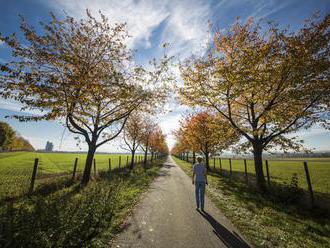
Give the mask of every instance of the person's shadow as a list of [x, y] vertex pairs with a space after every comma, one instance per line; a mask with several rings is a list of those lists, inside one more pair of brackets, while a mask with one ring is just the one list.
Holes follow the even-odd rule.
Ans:
[[213, 217], [206, 212], [204, 211], [198, 211], [212, 226], [214, 230], [213, 231], [217, 236], [227, 247], [234, 248], [251, 248], [236, 232], [232, 232], [227, 229], [213, 218]]

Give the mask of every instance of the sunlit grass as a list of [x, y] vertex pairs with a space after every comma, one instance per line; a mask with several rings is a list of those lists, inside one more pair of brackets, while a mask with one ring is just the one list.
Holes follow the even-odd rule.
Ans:
[[[306, 247], [311, 248], [330, 247], [330, 218], [328, 214], [318, 209], [309, 210], [303, 209], [300, 205], [286, 204], [269, 195], [261, 195], [251, 184], [247, 184], [244, 180], [238, 180], [227, 176], [221, 176], [217, 173], [209, 173], [208, 178], [209, 185], [207, 188], [207, 193], [212, 200], [234, 224], [247, 239], [256, 247]], [[187, 174], [191, 176], [191, 164], [175, 158], [174, 159]]]

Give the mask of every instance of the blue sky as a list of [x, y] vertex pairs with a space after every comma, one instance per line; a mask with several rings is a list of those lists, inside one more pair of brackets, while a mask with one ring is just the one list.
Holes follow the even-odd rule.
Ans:
[[[283, 27], [290, 25], [290, 29], [293, 31], [302, 26], [305, 19], [311, 16], [314, 12], [319, 10], [323, 16], [330, 11], [330, 0], [215, 0], [211, 1], [201, 0], [153, 0], [148, 1], [128, 0], [115, 1], [109, 0], [16, 0], [7, 1], [0, 0], [1, 4], [0, 15], [0, 32], [6, 35], [16, 32], [19, 37], [19, 14], [23, 15], [29, 23], [38, 28], [38, 21], [49, 21], [49, 12], [53, 12], [58, 16], [62, 16], [66, 13], [77, 18], [84, 17], [86, 7], [95, 13], [100, 10], [109, 17], [110, 21], [125, 22], [132, 37], [127, 44], [132, 48], [138, 50], [135, 60], [139, 63], [145, 63], [148, 59], [159, 56], [162, 51], [161, 46], [163, 42], [170, 42], [169, 53], [177, 56], [182, 60], [193, 53], [198, 54], [203, 53], [208, 37], [207, 33], [208, 21], [212, 22], [216, 29], [225, 29], [232, 24], [239, 15], [243, 21], [250, 16], [273, 20], [277, 22]], [[77, 150], [73, 137], [68, 131], [64, 131], [63, 140], [61, 141], [64, 128], [59, 122], [20, 123], [14, 120], [5, 119], [23, 136], [29, 139], [35, 148], [43, 148], [48, 140], [54, 142], [55, 149], [70, 150]], [[316, 126], [311, 129], [301, 131], [297, 134], [305, 140], [306, 146], [320, 150], [330, 150], [330, 132]], [[167, 138], [169, 145], [173, 145], [174, 139], [170, 132], [177, 127], [179, 118], [186, 109], [171, 102], [168, 107], [174, 111], [158, 118], [164, 133], [168, 134]], [[12, 101], [0, 99], [0, 120], [5, 120], [4, 116], [14, 114], [20, 111], [20, 104]], [[0, 44], [0, 63], [10, 60], [10, 52], [4, 44]], [[102, 147], [98, 151], [109, 151], [114, 152], [120, 150], [119, 141], [115, 141]], [[86, 149], [83, 145], [80, 149]]]

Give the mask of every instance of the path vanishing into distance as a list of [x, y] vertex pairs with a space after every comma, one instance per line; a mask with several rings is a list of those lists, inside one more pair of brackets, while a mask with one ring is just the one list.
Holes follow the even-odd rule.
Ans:
[[183, 247], [190, 248], [226, 247], [239, 248], [250, 247], [236, 229], [216, 206], [211, 202], [209, 198], [205, 197], [205, 215], [195, 209], [194, 187], [191, 180], [169, 156], [163, 167], [160, 170], [160, 175], [152, 184], [150, 189], [142, 198], [140, 202], [135, 208], [125, 223], [125, 230], [112, 242], [112, 247], [166, 248], [170, 247], [175, 248], [179, 248]]

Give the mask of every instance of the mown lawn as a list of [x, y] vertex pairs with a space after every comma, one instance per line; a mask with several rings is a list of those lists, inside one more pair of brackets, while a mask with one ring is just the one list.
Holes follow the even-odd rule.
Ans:
[[122, 223], [143, 192], [148, 189], [149, 185], [157, 175], [158, 171], [163, 161], [159, 160], [145, 170], [141, 166], [137, 166], [133, 171], [123, 170], [119, 173], [117, 170], [110, 173], [107, 171], [100, 172], [97, 178], [91, 182], [86, 188], [81, 189], [79, 185], [79, 181], [72, 182], [65, 179], [60, 179], [53, 183], [41, 186], [31, 197], [23, 196], [11, 201], [1, 202], [0, 209], [0, 247], [109, 247], [112, 239], [114, 235], [122, 230]]
[[[256, 247], [288, 247], [293, 248], [297, 247], [316, 248], [330, 247], [330, 217], [328, 213], [320, 209], [307, 210], [297, 204], [284, 202], [276, 197], [268, 195], [261, 195], [251, 184], [247, 184], [242, 180], [237, 180], [228, 176], [221, 176], [217, 173], [210, 172], [208, 176], [209, 185], [206, 190], [209, 196], [214, 202], [235, 225], [248, 240]], [[176, 158], [173, 158], [187, 174], [191, 176], [191, 164]], [[290, 190], [290, 188], [284, 188], [283, 194], [287, 194], [286, 189]]]
[[[293, 158], [295, 159], [275, 160], [268, 160], [269, 168], [270, 180], [276, 183], [283, 183], [290, 184], [293, 174], [297, 174], [299, 187], [307, 190], [308, 188], [303, 162], [307, 160], [312, 186], [314, 191], [325, 194], [330, 194], [330, 159], [321, 158], [317, 158], [301, 159]], [[245, 169], [243, 160], [232, 159], [232, 171], [237, 172], [243, 174]], [[247, 171], [249, 177], [253, 178], [255, 173], [254, 164], [253, 160], [247, 160]], [[209, 160], [211, 168], [216, 168], [218, 171], [220, 168], [220, 163], [219, 158]], [[228, 173], [230, 169], [229, 159], [221, 159], [222, 170], [223, 168]], [[265, 162], [264, 160], [264, 173], [266, 176]], [[213, 166], [215, 161], [215, 167]]]
[[[44, 183], [44, 178], [47, 178], [55, 176], [70, 176], [73, 170], [75, 159], [78, 158], [77, 170], [77, 174], [81, 173], [84, 167], [87, 154], [83, 153], [48, 153], [26, 152], [5, 152], [0, 154], [0, 199], [8, 197], [15, 197], [27, 192], [30, 182], [33, 169], [34, 159], [39, 158], [38, 173], [36, 183], [37, 186]], [[109, 158], [111, 161], [111, 170], [119, 167], [119, 157], [121, 157], [121, 167], [126, 166], [128, 160], [130, 162], [131, 155], [121, 154], [96, 154], [95, 157], [97, 171], [105, 171], [109, 169]]]
[[[85, 161], [87, 154], [85, 153], [49, 153], [27, 152], [5, 152], [0, 154], [0, 174], [8, 170], [18, 170], [20, 169], [27, 170], [27, 169], [32, 171], [34, 160], [35, 158], [39, 158], [39, 169], [44, 173], [51, 173], [68, 172], [72, 172], [75, 158], [78, 158], [78, 171], [82, 171], [84, 167]], [[108, 169], [109, 163], [109, 158], [111, 159], [111, 163], [113, 168], [118, 167], [119, 163], [119, 157], [121, 157], [121, 166], [126, 166], [127, 158], [130, 159], [130, 155], [124, 154], [96, 154], [95, 157], [97, 170], [101, 170]]]

